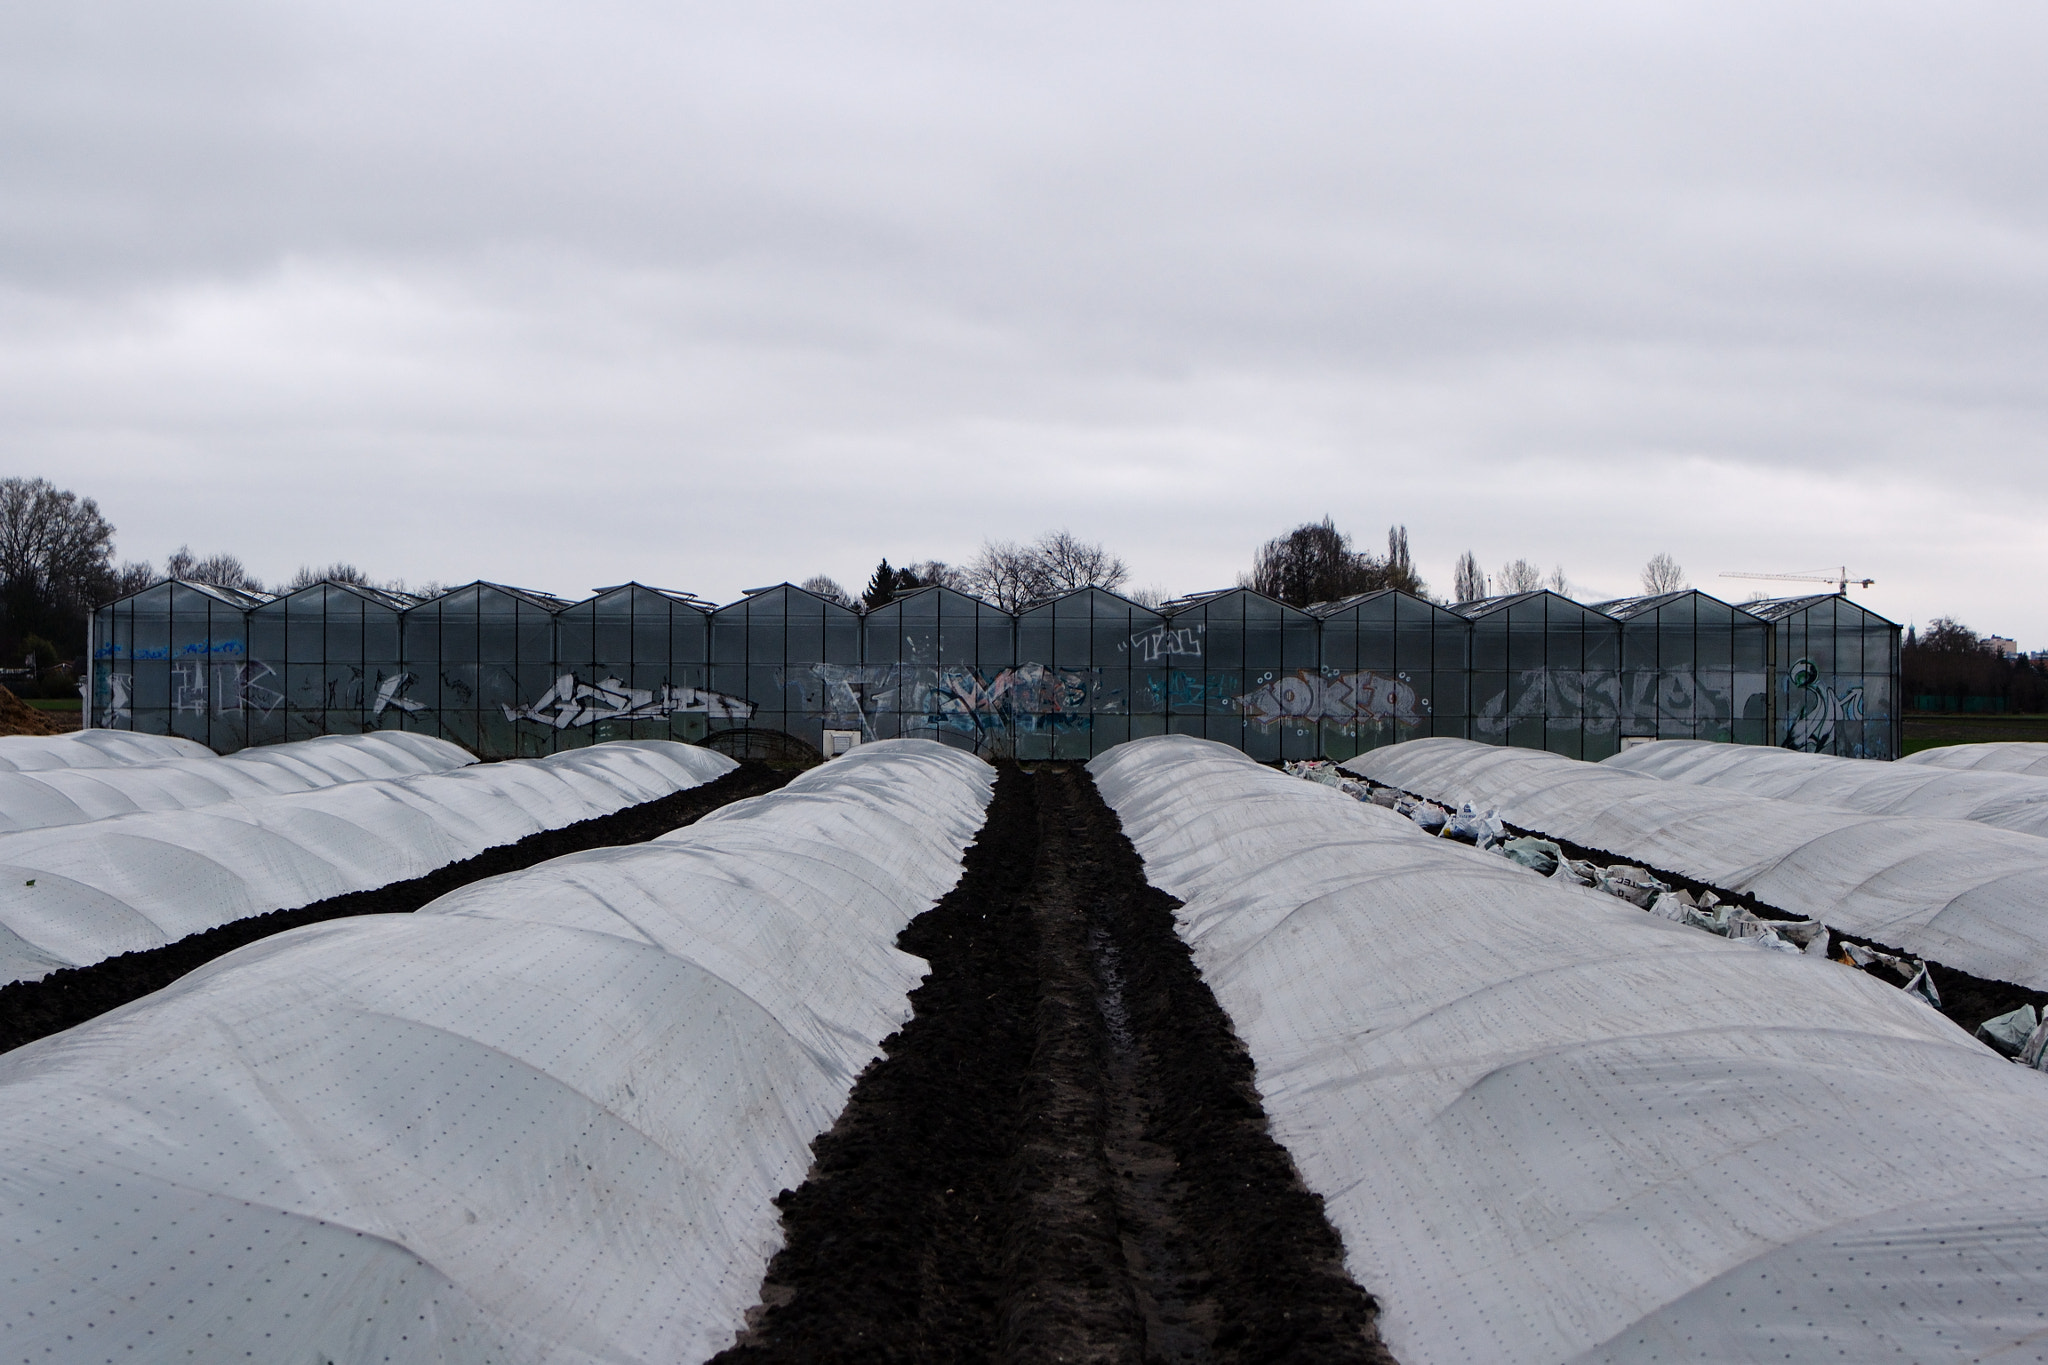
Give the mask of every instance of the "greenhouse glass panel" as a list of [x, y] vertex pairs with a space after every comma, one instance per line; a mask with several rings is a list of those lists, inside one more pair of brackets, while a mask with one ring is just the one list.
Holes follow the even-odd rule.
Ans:
[[[1018, 757], [1027, 759], [1086, 758], [1115, 741], [1106, 737], [1157, 732], [1174, 643], [1163, 616], [1104, 590], [1087, 587], [1025, 611], [1017, 620], [1017, 679], [1013, 723]], [[1128, 719], [1136, 714], [1147, 719], [1135, 728]], [[1123, 718], [1097, 725], [1105, 717]]]
[[1760, 663], [1738, 671], [1735, 659], [1762, 659], [1768, 648], [1769, 624], [1707, 594], [1689, 590], [1601, 603], [1593, 608], [1620, 622], [1623, 664], [1620, 681], [1620, 735], [1625, 739], [1695, 738], [1730, 743], [1740, 734], [1762, 735], [1768, 701]]
[[697, 743], [706, 737], [712, 712], [726, 719], [728, 708], [715, 703], [708, 690], [705, 664], [708, 611], [691, 596], [631, 583], [599, 591], [594, 597], [563, 608], [555, 616], [556, 657], [552, 680], [545, 693], [518, 710], [520, 730], [545, 738], [557, 749], [616, 739], [667, 739]]
[[1320, 618], [1321, 754], [1340, 760], [1379, 746], [1430, 735], [1463, 736], [1466, 732], [1466, 668], [1471, 625], [1458, 614], [1396, 590], [1382, 590], [1315, 607]]
[[726, 715], [707, 719], [713, 742], [725, 730], [774, 730], [793, 736], [814, 747], [820, 746], [825, 728], [867, 731], [860, 694], [860, 620], [854, 611], [786, 583], [751, 595], [711, 614], [710, 627], [711, 690], [723, 696]]
[[1168, 607], [1172, 613], [1162, 632], [1166, 669], [1153, 668], [1151, 690], [1172, 713], [1171, 729], [1231, 744], [1263, 760], [1314, 757], [1319, 752], [1325, 696], [1314, 616], [1245, 588], [1188, 598]]
[[930, 587], [913, 592], [871, 611], [863, 621], [867, 649], [859, 680], [865, 733], [877, 738], [908, 736], [931, 738], [991, 757], [1011, 753], [1011, 711], [1016, 678], [1011, 647], [1012, 618], [994, 607], [946, 587]]
[[[1545, 749], [1595, 761], [1618, 749], [1620, 631], [1615, 620], [1551, 591], [1542, 591], [1460, 604], [1454, 609], [1471, 621], [1475, 668], [1470, 737], [1486, 742]], [[1478, 660], [1507, 659], [1509, 667], [1501, 671], [1479, 666]]]
[[1890, 759], [1901, 753], [1902, 723], [1895, 686], [1899, 664], [1900, 627], [1837, 594], [1750, 603], [1748, 612], [1771, 623], [1774, 633], [1775, 708], [1773, 741], [1783, 747], [1847, 757]]
[[247, 743], [246, 701], [252, 686], [247, 650], [246, 610], [267, 596], [167, 579], [95, 615], [93, 706], [96, 723], [103, 727], [179, 735], [230, 753]]

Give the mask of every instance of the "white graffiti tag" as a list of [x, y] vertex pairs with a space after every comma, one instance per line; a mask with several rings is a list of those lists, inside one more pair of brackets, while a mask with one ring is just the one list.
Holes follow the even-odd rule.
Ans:
[[1408, 682], [1365, 670], [1330, 677], [1306, 669], [1276, 677], [1235, 700], [1240, 711], [1257, 725], [1268, 726], [1284, 720], [1327, 720], [1349, 723], [1365, 720], [1386, 720], [1417, 725], [1423, 718], [1415, 688]]
[[664, 685], [657, 691], [630, 687], [614, 676], [595, 684], [580, 683], [573, 674], [563, 674], [537, 701], [522, 707], [500, 706], [508, 720], [530, 720], [562, 729], [614, 720], [660, 719], [676, 713], [704, 713], [708, 718], [745, 720], [753, 715], [754, 705], [743, 699], [702, 689]]

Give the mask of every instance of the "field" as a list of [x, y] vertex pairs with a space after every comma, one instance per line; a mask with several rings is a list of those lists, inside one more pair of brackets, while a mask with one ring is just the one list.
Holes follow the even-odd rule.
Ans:
[[2005, 741], [2048, 742], [2048, 715], [1950, 715], [1912, 712], [1907, 714], [1904, 723], [1904, 752], [1910, 754], [1926, 749], [1954, 745]]
[[1423, 740], [1292, 773], [1186, 736], [1138, 740], [1083, 764], [990, 764], [924, 740], [873, 743], [798, 775], [654, 740], [487, 765], [425, 736], [343, 736], [218, 758], [179, 740], [98, 733], [0, 742], [0, 942], [19, 978], [0, 986], [0, 1230], [18, 1250], [0, 1294], [0, 1331], [26, 1355], [99, 1360], [179, 1353], [344, 1360], [1385, 1362], [1781, 1359], [1801, 1341], [1864, 1359], [1992, 1356], [2029, 1340], [2048, 1285], [2048, 1023], [2048, 939], [2033, 910], [2048, 893], [2047, 779], [1716, 746], [1642, 746], [1605, 765], [1454, 740]]

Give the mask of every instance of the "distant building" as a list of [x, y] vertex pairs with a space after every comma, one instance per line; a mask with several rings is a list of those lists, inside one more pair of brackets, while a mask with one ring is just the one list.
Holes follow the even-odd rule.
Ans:
[[2005, 657], [2015, 657], [2021, 653], [2013, 639], [1995, 635], [1983, 636], [1984, 644]]

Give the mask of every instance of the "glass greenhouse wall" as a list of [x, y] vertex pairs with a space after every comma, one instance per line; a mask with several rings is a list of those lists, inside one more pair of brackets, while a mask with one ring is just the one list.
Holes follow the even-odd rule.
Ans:
[[321, 583], [257, 605], [247, 612], [248, 662], [242, 682], [242, 715], [245, 721], [244, 742], [253, 745], [303, 739], [331, 733], [353, 733], [398, 726], [407, 678], [401, 666], [400, 615], [419, 600], [346, 584]]
[[1262, 760], [1319, 757], [1323, 715], [1354, 716], [1356, 699], [1341, 686], [1324, 686], [1315, 616], [1242, 588], [1183, 600], [1160, 630], [1165, 647], [1159, 661], [1169, 664], [1162, 683], [1154, 681], [1171, 732], [1189, 734], [1233, 745]]
[[1472, 739], [1511, 746], [1550, 750], [1570, 757], [1597, 760], [1618, 751], [1620, 702], [1620, 622], [1547, 589], [1459, 605], [1455, 610], [1471, 622]]
[[661, 737], [767, 754], [793, 744], [829, 753], [863, 740], [922, 735], [993, 757], [1084, 759], [1128, 738], [1173, 730], [1227, 742], [1261, 759], [1344, 756], [1423, 735], [1454, 735], [1599, 759], [1629, 739], [1691, 737], [1872, 757], [1897, 756], [1899, 627], [1838, 596], [1737, 607], [1693, 591], [1588, 607], [1547, 591], [1445, 607], [1389, 590], [1298, 610], [1241, 588], [1182, 599], [1156, 611], [1097, 588], [1070, 593], [1014, 616], [949, 588], [920, 589], [865, 615], [784, 583], [720, 608], [688, 595], [628, 582], [577, 602], [481, 581], [423, 601], [330, 582], [275, 599], [170, 580], [96, 611], [88, 725], [188, 736], [221, 751], [326, 733], [400, 727], [446, 737], [487, 758], [533, 755], [619, 737]]
[[1320, 715], [1320, 753], [1341, 760], [1376, 747], [1425, 736], [1469, 737], [1470, 624], [1455, 612], [1397, 591], [1384, 590], [1319, 605], [1319, 685], [1314, 703]]
[[1597, 604], [1594, 609], [1620, 622], [1619, 732], [1623, 739], [1699, 739], [1750, 744], [1770, 744], [1768, 672], [1772, 641], [1771, 625], [1751, 614], [1694, 589]]
[[1783, 747], [1850, 757], [1892, 759], [1902, 754], [1903, 716], [1900, 707], [1901, 627], [1836, 594], [1814, 596], [1750, 603], [1746, 611], [1772, 624], [1775, 650], [1775, 743]]

